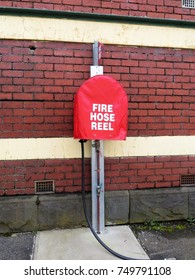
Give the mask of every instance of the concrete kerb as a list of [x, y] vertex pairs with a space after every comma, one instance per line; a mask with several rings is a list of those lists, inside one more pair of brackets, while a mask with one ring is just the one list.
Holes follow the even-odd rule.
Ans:
[[[180, 188], [170, 188], [141, 190], [119, 191], [105, 191], [105, 217], [106, 225], [123, 225], [135, 223], [140, 223], [148, 221], [170, 221], [195, 218], [195, 187], [184, 187]], [[76, 194], [60, 194], [38, 195], [27, 196], [5, 197], [0, 197], [0, 233], [23, 232], [31, 231], [50, 230], [56, 228], [71, 228], [87, 226], [83, 210], [81, 193]], [[89, 217], [91, 212], [91, 195], [87, 193], [86, 198]]]

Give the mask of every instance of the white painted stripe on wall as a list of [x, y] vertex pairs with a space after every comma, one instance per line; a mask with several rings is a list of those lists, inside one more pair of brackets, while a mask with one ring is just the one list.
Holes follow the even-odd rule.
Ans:
[[33, 159], [46, 159], [67, 158], [76, 158], [80, 157], [80, 149], [79, 151], [80, 146], [79, 142], [71, 138], [19, 138], [15, 139], [0, 139], [0, 160], [10, 160]]
[[180, 48], [195, 49], [195, 29], [191, 28], [182, 28], [133, 24], [127, 24], [103, 22], [85, 21], [65, 19], [59, 19], [13, 16], [1, 16], [0, 17], [0, 39], [10, 39], [33, 40], [60, 41], [71, 42], [92, 43], [97, 40], [105, 44], [131, 45], [140, 46], [163, 47]]
[[112, 141], [105, 141], [104, 150], [105, 148], [105, 155], [109, 157], [117, 157], [140, 156], [161, 156], [174, 155], [172, 156], [181, 155], [195, 155], [195, 136], [157, 136], [155, 137], [128, 137], [125, 142], [119, 141], [120, 142]]
[[[126, 141], [104, 141], [104, 153], [105, 157], [114, 157], [147, 156], [165, 156], [170, 155], [174, 156], [179, 155], [195, 155], [195, 136], [162, 136], [158, 137], [128, 137]], [[16, 139], [0, 139], [0, 160], [14, 160], [37, 159], [58, 159], [81, 158], [80, 143], [76, 140], [72, 138], [27, 138], [23, 139], [20, 138]], [[91, 141], [89, 141], [85, 144], [86, 148], [85, 156], [90, 158], [91, 152]]]

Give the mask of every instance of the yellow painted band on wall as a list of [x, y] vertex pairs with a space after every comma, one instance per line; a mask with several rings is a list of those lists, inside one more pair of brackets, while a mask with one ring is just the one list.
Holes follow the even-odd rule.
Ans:
[[134, 24], [125, 24], [105, 22], [84, 21], [67, 19], [59, 19], [13, 16], [2, 16], [0, 18], [0, 39], [10, 39], [56, 41], [72, 42], [91, 43], [95, 41], [99, 41], [105, 44], [122, 45], [148, 46], [153, 47], [161, 47], [180, 48], [195, 49], [195, 29], [191, 28], [184, 28]]
[[[126, 141], [104, 141], [104, 153], [105, 157], [123, 157], [146, 156], [164, 156], [191, 155], [195, 155], [195, 136], [162, 136], [158, 137], [128, 137]], [[0, 145], [1, 149], [0, 156], [0, 160], [14, 160], [37, 159], [59, 159], [80, 158], [81, 156], [79, 141], [72, 138], [19, 138], [17, 139], [0, 139]], [[86, 158], [91, 156], [91, 141], [88, 141], [85, 145], [86, 149], [85, 154]]]

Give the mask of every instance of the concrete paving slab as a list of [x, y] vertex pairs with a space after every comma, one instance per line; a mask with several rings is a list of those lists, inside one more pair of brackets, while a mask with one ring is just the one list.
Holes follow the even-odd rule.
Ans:
[[[79, 228], [77, 229], [71, 229], [43, 231], [37, 233], [34, 249], [33, 259], [36, 260], [103, 260], [107, 260], [118, 259], [102, 247], [92, 234], [89, 228]], [[135, 237], [129, 226], [113, 226], [111, 227], [106, 227], [105, 232], [101, 233], [99, 236], [110, 248], [120, 254], [127, 256], [131, 258], [140, 259], [150, 259], [146, 253], [141, 246]]]

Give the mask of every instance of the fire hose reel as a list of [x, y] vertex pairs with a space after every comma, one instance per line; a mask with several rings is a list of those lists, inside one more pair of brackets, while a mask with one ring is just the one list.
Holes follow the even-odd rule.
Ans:
[[116, 80], [111, 77], [103, 75], [97, 75], [85, 81], [79, 89], [75, 97], [74, 104], [74, 139], [99, 140], [125, 140], [127, 132], [127, 121], [128, 103], [126, 94], [123, 88]]

